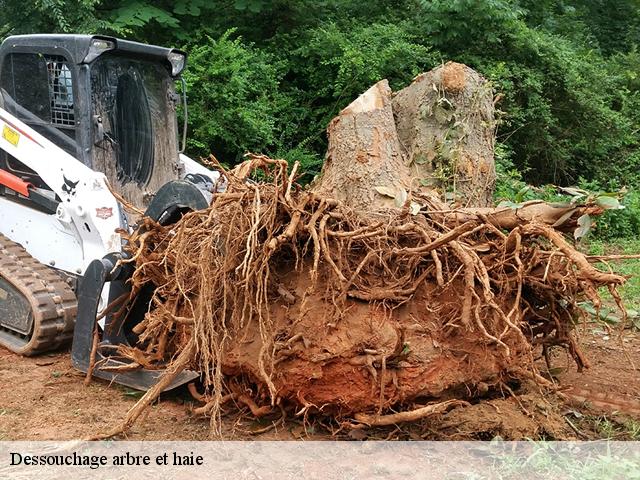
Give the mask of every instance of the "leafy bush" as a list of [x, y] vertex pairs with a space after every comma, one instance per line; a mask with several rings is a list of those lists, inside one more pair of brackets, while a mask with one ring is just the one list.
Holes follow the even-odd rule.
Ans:
[[[607, 185], [581, 178], [578, 184], [580, 189], [587, 193], [598, 201], [604, 197], [622, 197], [620, 203], [624, 208], [609, 208], [595, 220], [595, 227], [590, 233], [591, 238], [602, 240], [611, 240], [623, 238], [640, 238], [640, 192], [636, 189], [628, 190], [620, 185], [616, 179], [612, 179]], [[498, 144], [496, 148], [496, 164], [497, 178], [495, 196], [496, 204], [501, 202], [505, 205], [515, 205], [526, 201], [538, 199], [553, 203], [565, 203], [572, 199], [567, 193], [578, 189], [568, 188], [564, 191], [560, 188], [549, 184], [541, 187], [534, 186], [526, 183], [523, 179], [521, 172], [511, 162], [508, 149], [504, 145]]]
[[323, 133], [330, 119], [359, 95], [381, 79], [388, 79], [392, 87], [398, 89], [407, 85], [417, 74], [432, 67], [436, 62], [429, 49], [419, 44], [402, 26], [393, 24], [360, 24], [340, 25], [331, 23], [304, 33], [304, 39], [288, 61], [290, 68], [290, 87], [302, 92], [301, 98], [307, 109], [305, 122], [307, 126], [305, 140], [310, 140], [318, 153], [322, 152], [325, 146]]
[[622, 191], [624, 195], [620, 203], [626, 208], [605, 211], [603, 215], [598, 218], [594, 234], [596, 238], [610, 240], [620, 238], [636, 238], [640, 237], [640, 191], [633, 188], [629, 191], [626, 187], [621, 186], [618, 179], [613, 178], [605, 184], [594, 181], [588, 181], [582, 178], [580, 182], [580, 187], [593, 192], [615, 192]]
[[233, 31], [229, 31], [216, 40], [208, 36], [187, 47], [190, 52], [189, 65], [184, 75], [187, 85], [190, 108], [189, 113], [190, 138], [188, 148], [190, 153], [204, 156], [212, 152], [222, 160], [231, 159], [237, 160], [247, 150], [264, 151], [276, 143], [278, 118], [285, 103], [279, 91], [280, 75], [275, 61], [267, 54], [244, 44], [240, 38], [230, 39]]
[[291, 167], [296, 161], [300, 163], [298, 174], [300, 177], [298, 181], [302, 184], [310, 183], [320, 172], [323, 164], [323, 157], [312, 151], [307, 149], [303, 145], [289, 150], [278, 151], [276, 155], [278, 158], [282, 158], [288, 161], [288, 162]]

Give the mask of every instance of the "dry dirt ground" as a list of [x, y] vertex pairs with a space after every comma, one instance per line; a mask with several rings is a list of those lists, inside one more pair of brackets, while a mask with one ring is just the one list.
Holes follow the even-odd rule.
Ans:
[[[358, 439], [372, 438], [431, 439], [490, 439], [497, 435], [506, 439], [535, 438], [564, 439], [589, 439], [607, 437], [626, 439], [640, 439], [640, 332], [629, 332], [621, 340], [617, 334], [604, 332], [599, 326], [584, 327], [580, 340], [592, 367], [579, 374], [569, 358], [561, 352], [553, 353], [551, 374], [562, 384], [561, 395], [541, 395], [537, 388], [521, 388], [516, 399], [507, 391], [490, 393], [486, 399], [470, 407], [456, 409], [443, 416], [426, 420], [419, 424], [383, 430], [354, 430], [312, 419], [306, 423], [295, 419], [270, 427], [278, 415], [259, 422], [250, 418], [244, 411], [233, 409], [223, 418], [224, 438], [294, 439], [304, 437], [319, 439], [332, 437]], [[138, 392], [97, 380], [87, 386], [83, 385], [84, 376], [71, 367], [69, 353], [65, 351], [36, 358], [22, 358], [0, 348], [0, 440], [39, 440], [84, 438], [106, 430], [118, 423], [139, 396]], [[131, 440], [203, 440], [209, 438], [209, 421], [191, 414], [194, 401], [185, 388], [164, 395], [161, 402], [150, 408], [126, 437]]]

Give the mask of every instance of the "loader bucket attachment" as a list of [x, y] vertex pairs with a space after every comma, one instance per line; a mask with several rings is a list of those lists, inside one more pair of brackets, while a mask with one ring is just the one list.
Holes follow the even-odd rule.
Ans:
[[[90, 366], [94, 331], [96, 327], [98, 305], [104, 285], [109, 282], [112, 289], [117, 288], [119, 292], [126, 293], [126, 281], [131, 274], [132, 269], [127, 266], [115, 268], [118, 260], [122, 258], [120, 254], [110, 254], [102, 259], [94, 261], [89, 265], [78, 291], [78, 318], [75, 326], [72, 349], [72, 363], [75, 368], [86, 373]], [[116, 352], [117, 346], [128, 342], [127, 337], [117, 325], [110, 323], [108, 317], [95, 357], [93, 376], [124, 385], [139, 390], [147, 390], [155, 384], [165, 370], [129, 369], [132, 365], [130, 361], [118, 357]], [[196, 372], [184, 371], [164, 390], [169, 390], [188, 382], [198, 377]]]
[[[107, 380], [139, 390], [147, 390], [156, 384], [165, 371], [164, 369], [153, 370], [136, 367], [131, 361], [118, 355], [118, 345], [134, 345], [138, 337], [132, 332], [133, 327], [142, 320], [148, 309], [155, 285], [149, 284], [143, 287], [135, 299], [129, 303], [126, 314], [114, 315], [114, 311], [107, 313], [101, 339], [97, 347], [92, 375]], [[86, 373], [90, 367], [94, 332], [96, 328], [99, 302], [105, 285], [109, 285], [109, 306], [117, 299], [130, 294], [131, 287], [128, 281], [133, 273], [133, 265], [117, 263], [124, 258], [124, 253], [113, 253], [91, 262], [79, 284], [78, 293], [78, 314], [75, 327], [72, 348], [72, 363], [75, 368]], [[157, 193], [146, 211], [145, 215], [164, 225], [175, 223], [185, 212], [206, 208], [209, 203], [204, 193], [194, 184], [184, 179], [165, 184]], [[165, 390], [170, 390], [199, 377], [199, 373], [191, 371], [183, 371]]]

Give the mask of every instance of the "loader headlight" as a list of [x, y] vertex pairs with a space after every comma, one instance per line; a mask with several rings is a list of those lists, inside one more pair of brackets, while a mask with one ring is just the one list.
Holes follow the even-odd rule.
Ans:
[[185, 67], [186, 57], [184, 53], [174, 50], [172, 50], [167, 57], [172, 67], [172, 76], [176, 76], [180, 74]]
[[115, 48], [115, 41], [104, 38], [96, 37], [91, 40], [91, 41], [88, 53], [82, 62], [89, 63], [94, 60], [103, 53], [107, 51], [111, 50]]

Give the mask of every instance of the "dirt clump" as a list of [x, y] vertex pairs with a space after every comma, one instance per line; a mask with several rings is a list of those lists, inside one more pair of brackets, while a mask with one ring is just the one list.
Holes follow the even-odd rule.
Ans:
[[554, 440], [559, 439], [570, 440], [579, 438], [566, 422], [557, 406], [562, 403], [552, 396], [547, 398], [537, 393], [526, 393], [516, 396], [509, 395], [505, 398], [495, 398], [474, 404], [466, 408], [456, 409], [451, 411], [439, 419], [435, 419], [430, 426], [433, 431], [437, 431], [439, 439], [446, 438], [452, 440], [491, 440], [498, 437], [511, 440], [542, 439]]

